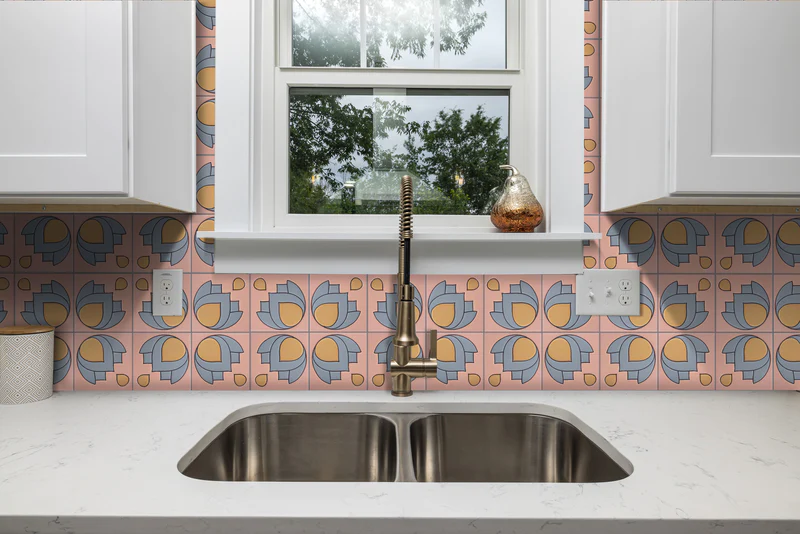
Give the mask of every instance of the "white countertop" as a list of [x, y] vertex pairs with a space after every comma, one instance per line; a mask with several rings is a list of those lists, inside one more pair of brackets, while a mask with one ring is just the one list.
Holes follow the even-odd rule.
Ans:
[[[407, 399], [396, 399], [383, 392], [149, 392], [145, 393], [65, 393], [39, 403], [20, 406], [0, 406], [0, 532], [347, 532], [544, 532], [573, 533], [681, 532], [800, 533], [800, 394], [793, 392], [485, 392], [424, 392]], [[228, 483], [196, 481], [180, 474], [175, 464], [209, 431], [233, 411], [256, 404], [278, 403], [351, 404], [362, 410], [391, 403], [416, 412], [421, 403], [545, 404], [569, 411], [607, 440], [634, 465], [634, 473], [623, 481], [598, 484], [428, 484], [406, 483]]]

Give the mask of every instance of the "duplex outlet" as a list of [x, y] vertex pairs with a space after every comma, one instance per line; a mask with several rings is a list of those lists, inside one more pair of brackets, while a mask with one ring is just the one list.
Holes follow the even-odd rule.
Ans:
[[182, 269], [153, 269], [153, 282], [152, 307], [154, 316], [182, 316], [182, 299], [183, 291], [182, 287], [183, 273]]
[[640, 303], [640, 272], [635, 270], [616, 269], [612, 270], [592, 269], [576, 276], [576, 314], [581, 315], [603, 316], [626, 315], [638, 315]]

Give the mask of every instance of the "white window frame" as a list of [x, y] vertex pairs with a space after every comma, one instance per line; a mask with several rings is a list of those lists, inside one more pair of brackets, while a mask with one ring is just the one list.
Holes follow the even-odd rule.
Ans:
[[[389, 272], [394, 265], [386, 259], [395, 254], [396, 215], [313, 215], [288, 213], [289, 88], [295, 86], [406, 88], [450, 87], [509, 90], [511, 114], [509, 118], [510, 162], [522, 170], [545, 208], [546, 219], [535, 234], [500, 234], [492, 227], [488, 216], [418, 216], [415, 220], [415, 268], [428, 273], [580, 272], [582, 264], [582, 241], [600, 236], [583, 233], [583, 5], [575, 0], [509, 0], [507, 11], [507, 70], [449, 70], [286, 67], [291, 55], [291, 0], [242, 0], [218, 5], [217, 64], [216, 231], [206, 236], [216, 238], [216, 272]], [[353, 250], [359, 248], [360, 268], [353, 265]], [[490, 256], [485, 253], [489, 244], [496, 249]]]

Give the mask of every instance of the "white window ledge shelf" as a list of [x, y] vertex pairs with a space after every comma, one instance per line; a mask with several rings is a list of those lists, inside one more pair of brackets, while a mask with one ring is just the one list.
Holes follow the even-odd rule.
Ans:
[[[197, 232], [197, 239], [215, 239], [215, 273], [298, 273], [325, 274], [387, 274], [397, 270], [397, 231], [388, 229], [366, 231], [362, 229], [327, 231], [316, 229], [298, 229], [289, 231], [251, 232], [221, 231]], [[601, 239], [599, 233], [501, 233], [493, 229], [476, 228], [457, 231], [416, 230], [412, 244], [412, 271], [428, 274], [576, 274], [583, 271], [583, 242]]]

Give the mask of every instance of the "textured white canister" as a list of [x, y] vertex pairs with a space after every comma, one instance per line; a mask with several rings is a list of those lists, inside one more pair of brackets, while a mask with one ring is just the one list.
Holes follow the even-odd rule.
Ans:
[[21, 326], [0, 328], [0, 404], [21, 404], [39, 401], [52, 396], [53, 386], [54, 328], [47, 326]]

